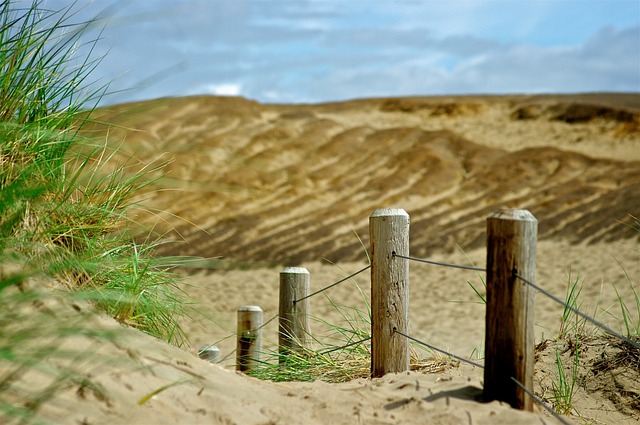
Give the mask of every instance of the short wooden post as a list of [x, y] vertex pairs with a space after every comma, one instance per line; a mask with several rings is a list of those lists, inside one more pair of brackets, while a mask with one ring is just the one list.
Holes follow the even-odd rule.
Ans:
[[200, 359], [207, 360], [212, 363], [216, 363], [219, 362], [220, 355], [220, 351], [218, 347], [214, 345], [203, 345], [198, 351], [198, 356]]
[[533, 391], [534, 343], [534, 289], [520, 279], [516, 275], [535, 283], [536, 270], [537, 220], [529, 211], [518, 209], [507, 209], [495, 212], [487, 219], [487, 278], [484, 388], [483, 392], [485, 401], [498, 400], [503, 401], [518, 409], [532, 411], [534, 402], [511, 378], [515, 378], [527, 388]]
[[371, 282], [372, 346], [371, 369], [372, 377], [380, 377], [388, 373], [394, 373], [409, 370], [409, 340], [395, 331], [409, 334], [409, 260], [394, 257], [393, 253], [409, 256], [409, 215], [402, 209], [377, 209], [370, 217], [369, 222], [372, 266], [371, 271]]
[[310, 306], [309, 298], [298, 301], [309, 294], [310, 284], [310, 275], [307, 269], [302, 267], [287, 267], [280, 272], [279, 322], [279, 349], [281, 362], [286, 359], [286, 354], [292, 350], [299, 352], [309, 346], [310, 326], [309, 314]]
[[236, 368], [237, 371], [246, 372], [254, 369], [259, 366], [262, 347], [262, 338], [263, 310], [257, 306], [243, 306], [238, 309], [237, 314], [237, 335]]

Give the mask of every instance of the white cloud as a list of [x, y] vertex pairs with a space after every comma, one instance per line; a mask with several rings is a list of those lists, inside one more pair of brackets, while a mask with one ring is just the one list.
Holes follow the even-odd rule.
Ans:
[[191, 90], [191, 94], [208, 94], [222, 96], [237, 96], [241, 95], [242, 89], [242, 85], [238, 83], [224, 83], [222, 84], [206, 84], [199, 87], [193, 90]]

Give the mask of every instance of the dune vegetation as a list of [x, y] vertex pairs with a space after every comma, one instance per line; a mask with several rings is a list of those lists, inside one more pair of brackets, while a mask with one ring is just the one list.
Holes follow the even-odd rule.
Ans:
[[[17, 378], [32, 368], [43, 369], [41, 363], [44, 356], [74, 357], [73, 348], [59, 346], [60, 338], [73, 333], [84, 334], [90, 331], [81, 320], [51, 313], [57, 304], [51, 298], [62, 292], [70, 302], [93, 305], [121, 322], [176, 345], [184, 344], [186, 337], [176, 320], [184, 311], [185, 301], [175, 285], [176, 276], [168, 271], [169, 265], [152, 256], [156, 245], [152, 239], [134, 239], [130, 211], [138, 207], [132, 197], [162, 169], [161, 162], [130, 172], [130, 164], [115, 161], [112, 151], [98, 140], [91, 140], [78, 134], [88, 118], [87, 111], [92, 110], [108, 88], [91, 82], [91, 72], [101, 59], [90, 57], [97, 38], [87, 44], [83, 36], [97, 21], [77, 22], [72, 7], [51, 11], [39, 0], [25, 6], [25, 2], [3, 1], [0, 8], [0, 312], [0, 413], [25, 420], [58, 388], [73, 377], [73, 373], [58, 373], [46, 388], [31, 391], [14, 387]], [[109, 338], [109, 333], [96, 330], [94, 337]], [[86, 56], [79, 55], [79, 51], [88, 52]]]

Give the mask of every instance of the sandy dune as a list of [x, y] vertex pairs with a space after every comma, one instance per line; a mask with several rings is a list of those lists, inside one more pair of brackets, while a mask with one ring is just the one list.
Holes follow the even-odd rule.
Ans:
[[149, 204], [183, 219], [166, 218], [177, 231], [173, 239], [185, 241], [167, 246], [163, 253], [196, 255], [206, 257], [223, 256], [227, 260], [276, 264], [295, 264], [305, 261], [352, 261], [365, 259], [359, 238], [368, 245], [368, 216], [378, 207], [400, 207], [410, 212], [412, 229], [411, 252], [420, 257], [436, 252], [478, 248], [484, 246], [484, 222], [489, 213], [501, 207], [527, 208], [539, 219], [541, 240], [551, 238], [579, 242], [613, 241], [638, 237], [630, 225], [640, 209], [640, 103], [635, 95], [595, 95], [586, 98], [575, 96], [432, 98], [362, 100], [336, 104], [292, 106], [261, 105], [244, 99], [207, 97], [163, 100], [115, 107], [96, 117], [137, 131], [112, 130], [110, 140], [125, 140], [122, 148], [147, 162], [160, 156], [174, 159], [160, 188], [179, 190], [155, 192]]
[[[121, 147], [122, 158], [133, 155], [141, 167], [158, 158], [172, 159], [165, 175], [141, 199], [158, 212], [139, 216], [173, 242], [162, 247], [162, 254], [223, 258], [201, 261], [198, 268], [184, 270], [184, 290], [198, 302], [201, 313], [183, 322], [193, 346], [181, 351], [132, 330], [123, 330], [114, 345], [98, 347], [110, 361], [82, 371], [100, 386], [96, 389], [66, 388], [58, 402], [43, 407], [41, 416], [62, 423], [376, 424], [416, 423], [449, 424], [558, 424], [538, 407], [534, 413], [519, 412], [499, 403], [480, 403], [482, 371], [469, 365], [450, 366], [436, 373], [409, 372], [373, 380], [363, 378], [342, 384], [265, 382], [232, 373], [236, 308], [245, 305], [260, 305], [267, 320], [277, 313], [278, 274], [283, 266], [301, 265], [309, 269], [315, 291], [367, 265], [368, 217], [378, 207], [400, 207], [411, 215], [411, 255], [455, 263], [485, 265], [485, 218], [496, 209], [506, 207], [528, 208], [539, 220], [538, 284], [561, 297], [576, 278], [582, 284], [581, 307], [618, 330], [621, 325], [616, 291], [634, 309], [633, 289], [640, 283], [639, 232], [635, 218], [640, 217], [640, 94], [595, 94], [568, 96], [439, 97], [435, 98], [372, 99], [321, 105], [262, 105], [245, 99], [206, 97], [167, 99], [110, 107], [97, 111], [94, 117], [116, 126], [94, 125], [90, 133]], [[411, 263], [410, 328], [413, 336], [468, 358], [481, 359], [484, 339], [484, 307], [467, 282], [482, 290], [482, 274]], [[580, 424], [576, 411], [590, 423], [631, 424], [640, 420], [639, 371], [599, 372], [596, 359], [616, 355], [614, 343], [593, 337], [585, 350], [572, 420]], [[536, 392], [548, 400], [555, 375], [555, 348], [570, 362], [571, 354], [557, 338], [562, 307], [538, 295], [536, 301], [536, 340], [541, 343], [536, 366]], [[370, 277], [364, 273], [312, 300], [312, 332], [320, 339], [331, 338], [323, 321], [345, 326], [336, 308], [367, 310]], [[217, 343], [226, 359], [216, 367], [194, 357], [199, 345]], [[266, 349], [273, 349], [278, 332], [274, 321], [264, 328]], [[117, 326], [105, 318], [93, 318], [107, 328]], [[67, 415], [59, 406], [73, 406], [74, 415]]]

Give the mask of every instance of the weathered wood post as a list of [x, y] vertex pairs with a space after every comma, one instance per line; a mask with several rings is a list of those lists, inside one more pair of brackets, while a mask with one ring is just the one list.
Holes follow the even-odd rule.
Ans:
[[259, 366], [262, 347], [262, 337], [263, 311], [259, 306], [243, 306], [238, 309], [237, 314], [237, 336], [236, 367], [236, 371], [247, 372]]
[[380, 377], [388, 373], [402, 372], [409, 369], [409, 341], [395, 330], [408, 334], [409, 323], [408, 319], [409, 307], [409, 260], [394, 257], [394, 254], [409, 256], [409, 215], [402, 209], [387, 209], [375, 210], [369, 220], [372, 265], [371, 272], [372, 353], [371, 364], [371, 377]]
[[534, 289], [515, 275], [535, 283], [536, 270], [537, 220], [528, 210], [516, 209], [506, 209], [492, 213], [487, 220], [487, 264], [486, 329], [484, 383], [484, 397], [485, 401], [498, 400], [506, 402], [515, 408], [532, 411], [534, 401], [511, 378], [515, 378], [527, 388], [533, 391], [534, 343]]
[[281, 362], [286, 359], [286, 354], [291, 351], [300, 351], [308, 347], [309, 343], [310, 330], [309, 309], [310, 303], [308, 298], [298, 301], [309, 294], [310, 284], [310, 275], [307, 269], [302, 267], [287, 267], [280, 272], [279, 320], [279, 350]]

